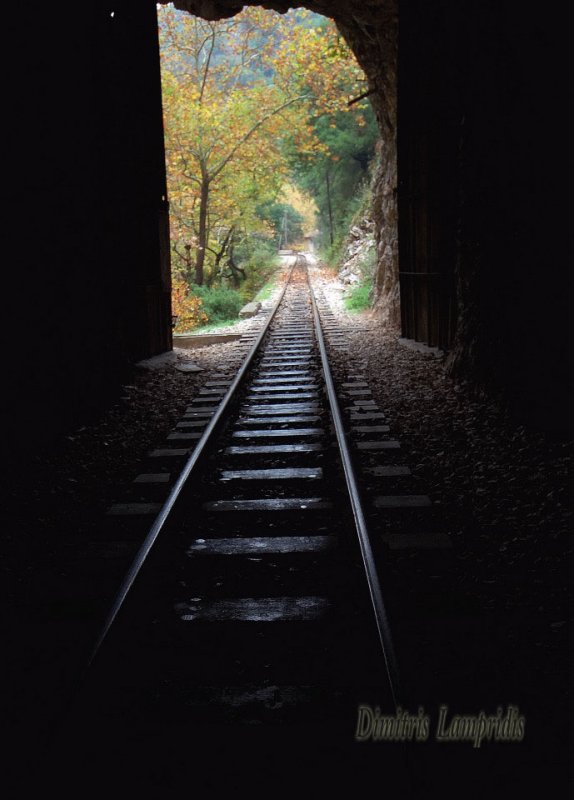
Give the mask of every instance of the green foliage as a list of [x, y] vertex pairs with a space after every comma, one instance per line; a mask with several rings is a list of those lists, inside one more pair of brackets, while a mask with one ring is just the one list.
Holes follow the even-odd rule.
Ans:
[[274, 241], [277, 248], [286, 247], [293, 243], [301, 240], [303, 236], [303, 229], [304, 217], [292, 206], [288, 204], [269, 201], [258, 206], [256, 210], [259, 217], [264, 221], [270, 224], [274, 231]]
[[367, 280], [363, 283], [359, 283], [352, 288], [349, 294], [344, 300], [344, 304], [347, 310], [353, 312], [357, 312], [362, 311], [370, 307], [373, 285], [372, 280]]
[[378, 129], [372, 108], [367, 104], [359, 116], [341, 112], [333, 115], [317, 117], [313, 125], [315, 134], [328, 151], [324, 156], [312, 159], [305, 158], [296, 152], [292, 153], [292, 163], [298, 185], [313, 196], [319, 210], [319, 237], [318, 244], [324, 255], [333, 258], [339, 251], [354, 216], [365, 201], [365, 196], [370, 197], [370, 175], [375, 156]]
[[268, 282], [264, 284], [262, 288], [258, 291], [254, 298], [257, 301], [262, 302], [270, 298], [274, 289], [275, 289], [276, 283], [275, 276], [273, 276]]
[[373, 246], [366, 251], [360, 264], [361, 272], [365, 280], [369, 280], [373, 284], [377, 268], [377, 254], [375, 246]]
[[245, 270], [246, 278], [241, 284], [240, 293], [245, 303], [251, 301], [262, 287], [269, 281], [276, 271], [279, 263], [275, 245], [271, 240], [256, 237], [252, 237], [250, 252], [245, 254], [245, 260], [241, 262], [241, 267]]
[[252, 233], [243, 237], [235, 243], [234, 250], [234, 255], [235, 259], [244, 270], [249, 271], [251, 264], [258, 260], [266, 262], [271, 262], [275, 265], [277, 257], [277, 249], [273, 238], [267, 235], [256, 233]]
[[[363, 311], [370, 307], [373, 296], [373, 289], [377, 266], [377, 252], [374, 241], [370, 247], [365, 244], [360, 255], [354, 260], [360, 276], [360, 282], [352, 287], [344, 299], [344, 304], [348, 311], [355, 312]], [[371, 199], [368, 185], [364, 185], [357, 194], [355, 200], [357, 205], [355, 213], [348, 221], [348, 227], [358, 224], [369, 213]], [[332, 263], [338, 268], [342, 260], [342, 256], [346, 243], [344, 240], [338, 244], [339, 248]]]
[[336, 269], [342, 260], [347, 238], [350, 228], [368, 214], [372, 198], [370, 181], [366, 178], [356, 186], [354, 193], [348, 197], [345, 212], [341, 215], [332, 244], [324, 235], [319, 245], [320, 255], [325, 262]]
[[209, 323], [217, 323], [237, 318], [239, 312], [243, 305], [242, 295], [239, 291], [223, 286], [217, 286], [211, 287], [192, 285], [192, 291], [193, 295], [201, 299], [202, 303], [201, 309], [207, 316]]

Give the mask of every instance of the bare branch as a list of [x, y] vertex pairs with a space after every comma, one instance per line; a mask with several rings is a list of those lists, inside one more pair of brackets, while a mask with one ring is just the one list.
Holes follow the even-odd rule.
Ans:
[[372, 88], [364, 92], [358, 96], [350, 100], [347, 104], [349, 107], [358, 102], [368, 97], [373, 94], [377, 91], [377, 87], [372, 87]]

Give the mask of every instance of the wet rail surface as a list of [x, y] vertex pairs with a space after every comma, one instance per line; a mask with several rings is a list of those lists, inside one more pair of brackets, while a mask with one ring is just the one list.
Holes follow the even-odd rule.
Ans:
[[[190, 780], [203, 789], [221, 784], [221, 770], [238, 781], [291, 783], [311, 774], [316, 786], [356, 785], [357, 771], [404, 781], [403, 751], [399, 745], [385, 744], [385, 756], [355, 742], [358, 708], [362, 703], [394, 715], [396, 701], [373, 602], [373, 590], [365, 574], [365, 554], [360, 545], [331, 408], [328, 401], [317, 331], [319, 317], [313, 304], [304, 258], [299, 257], [292, 271], [284, 296], [240, 387], [228, 402], [225, 418], [170, 504], [157, 539], [141, 559], [109, 622], [58, 745], [77, 771], [106, 786], [113, 777], [129, 786], [154, 785], [175, 789]], [[394, 450], [396, 443], [385, 438], [388, 428], [357, 373], [342, 387], [348, 399], [347, 418], [361, 440], [357, 446], [371, 459], [373, 450]], [[192, 403], [173, 435], [174, 445], [200, 439], [232, 381], [224, 376]], [[425, 505], [428, 499], [392, 496], [370, 499], [370, 510], [396, 505]], [[390, 465], [385, 477], [400, 480], [406, 468]], [[326, 316], [323, 323], [336, 350], [338, 338]]]

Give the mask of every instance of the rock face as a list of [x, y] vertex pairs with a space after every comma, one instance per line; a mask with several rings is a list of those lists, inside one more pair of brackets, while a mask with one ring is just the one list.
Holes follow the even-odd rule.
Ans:
[[399, 330], [401, 317], [400, 306], [398, 235], [397, 182], [397, 168], [395, 142], [394, 135], [390, 144], [388, 140], [380, 142], [380, 159], [374, 179], [373, 214], [378, 262], [375, 285], [376, 307], [383, 323], [394, 329]]
[[372, 262], [376, 262], [376, 247], [374, 235], [374, 222], [370, 216], [364, 216], [359, 222], [351, 227], [343, 254], [341, 266], [338, 276], [342, 283], [352, 285], [359, 283], [370, 271]]

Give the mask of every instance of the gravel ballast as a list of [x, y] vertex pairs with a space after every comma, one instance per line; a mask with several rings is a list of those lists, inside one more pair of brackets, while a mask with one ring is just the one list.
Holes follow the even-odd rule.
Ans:
[[[572, 442], [529, 429], [513, 420], [495, 400], [475, 395], [468, 385], [458, 384], [445, 375], [443, 354], [410, 348], [368, 312], [346, 313], [342, 301], [344, 286], [317, 264], [312, 271], [348, 337], [354, 358], [364, 360], [366, 381], [400, 441], [418, 486], [441, 510], [445, 533], [452, 542], [451, 580], [488, 614], [503, 621], [506, 638], [494, 655], [521, 689], [530, 688], [533, 705], [547, 706], [557, 754], [570, 734], [565, 710], [572, 699], [571, 681], [573, 613], [571, 595], [572, 534], [571, 477]], [[116, 589], [125, 558], [107, 557], [101, 545], [101, 520], [120, 495], [120, 488], [133, 482], [148, 451], [160, 446], [203, 385], [222, 372], [238, 368], [241, 359], [238, 341], [174, 352], [170, 357], [137, 367], [118, 400], [97, 419], [65, 435], [47, 451], [37, 453], [26, 470], [9, 476], [3, 533], [3, 573], [9, 589], [8, 620], [13, 643], [8, 650], [11, 696], [4, 720], [16, 741], [32, 751], [57, 716]], [[203, 371], [183, 372], [176, 368], [191, 361]], [[513, 698], [497, 698], [492, 702], [511, 702]], [[241, 322], [241, 332], [254, 321]]]

